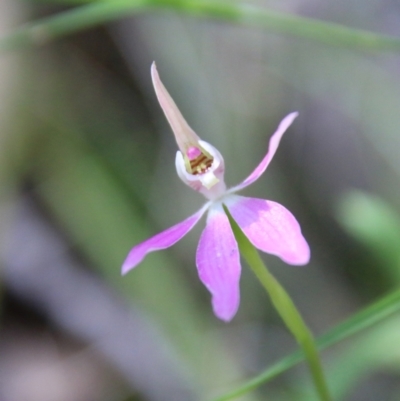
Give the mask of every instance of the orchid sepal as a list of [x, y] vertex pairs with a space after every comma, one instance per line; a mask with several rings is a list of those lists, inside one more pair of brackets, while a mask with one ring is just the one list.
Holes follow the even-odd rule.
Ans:
[[283, 119], [278, 126], [276, 130], [269, 140], [269, 144], [268, 149], [266, 154], [259, 164], [247, 178], [239, 184], [229, 189], [227, 193], [234, 193], [241, 190], [250, 185], [260, 178], [267, 168], [272, 159], [276, 152], [279, 146], [280, 141], [283, 135], [297, 117], [299, 113], [297, 112], [292, 112]]
[[196, 254], [196, 265], [198, 270], [199, 278], [212, 295], [212, 304], [215, 315], [222, 320], [228, 322], [234, 317], [239, 307], [240, 299], [239, 281], [241, 272], [240, 257], [238, 249], [238, 245], [234, 236], [227, 216], [222, 208], [222, 204], [218, 202], [211, 206], [208, 212], [207, 222], [206, 226], [201, 235]]
[[197, 223], [210, 206], [210, 202], [208, 202], [198, 211], [184, 220], [150, 238], [140, 243], [131, 249], [124, 262], [121, 271], [124, 276], [127, 273], [139, 264], [145, 257], [148, 253], [159, 250], [169, 248], [177, 242], [189, 232]]
[[258, 249], [264, 252], [278, 256], [282, 260], [291, 265], [304, 265], [308, 263], [310, 258], [310, 249], [304, 237], [301, 232], [300, 226], [293, 214], [279, 203], [262, 199], [245, 197], [236, 195], [230, 195], [224, 203], [238, 225], [253, 245]]

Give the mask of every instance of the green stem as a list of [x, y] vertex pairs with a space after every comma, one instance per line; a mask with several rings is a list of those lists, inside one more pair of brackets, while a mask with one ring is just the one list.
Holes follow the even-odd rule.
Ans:
[[296, 340], [302, 348], [310, 369], [316, 390], [319, 396], [321, 401], [331, 401], [331, 397], [325, 379], [316, 345], [312, 334], [306, 325], [293, 302], [285, 290], [268, 270], [262, 260], [259, 254], [241, 230], [230, 214], [225, 206], [225, 210], [228, 216], [236, 239], [238, 243], [240, 252], [269, 295], [272, 302], [278, 312], [288, 328], [294, 336]]
[[[283, 13], [244, 4], [235, 4], [227, 1], [207, 0], [82, 0], [82, 4], [88, 3], [57, 15], [24, 25], [7, 36], [0, 39], [0, 51], [13, 50], [24, 47], [38, 45], [62, 36], [130, 15], [146, 11], [163, 10], [178, 11], [201, 18], [213, 18], [243, 25], [261, 28], [270, 32], [305, 38], [327, 44], [367, 50], [379, 50], [400, 51], [400, 38], [347, 27], [341, 25]], [[77, 4], [78, 0], [65, 0], [64, 4]]]
[[[317, 345], [319, 350], [325, 349], [380, 322], [392, 315], [400, 311], [400, 288], [394, 292], [387, 295], [367, 307], [333, 328], [328, 332], [317, 339]], [[300, 351], [296, 351], [282, 359], [256, 376], [250, 379], [239, 387], [213, 400], [214, 401], [226, 401], [234, 399], [247, 393], [253, 390], [288, 370], [304, 360], [304, 356]]]

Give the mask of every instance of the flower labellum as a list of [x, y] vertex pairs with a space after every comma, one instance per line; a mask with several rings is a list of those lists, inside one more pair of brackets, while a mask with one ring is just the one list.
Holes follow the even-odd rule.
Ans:
[[235, 315], [239, 306], [240, 298], [239, 282], [241, 270], [239, 250], [227, 216], [223, 208], [224, 204], [241, 229], [255, 247], [263, 251], [277, 256], [288, 264], [301, 265], [308, 263], [310, 256], [310, 249], [301, 232], [300, 226], [294, 216], [284, 207], [278, 203], [267, 200], [240, 196], [235, 193], [256, 181], [264, 172], [273, 158], [283, 135], [299, 113], [291, 113], [282, 120], [269, 142], [267, 154], [253, 172], [241, 184], [227, 190], [224, 180], [224, 161], [218, 150], [208, 143], [200, 139], [187, 123], [161, 81], [154, 63], [151, 68], [152, 80], [158, 100], [174, 133], [179, 150], [176, 155], [176, 167], [178, 175], [184, 183], [205, 196], [209, 200], [200, 210], [183, 221], [139, 244], [132, 248], [122, 266], [123, 275], [138, 265], [149, 252], [168, 248], [176, 243], [192, 229], [207, 210], [208, 212], [206, 227], [201, 235], [196, 254], [196, 261], [199, 277], [211, 294], [214, 313], [218, 318], [229, 322]]

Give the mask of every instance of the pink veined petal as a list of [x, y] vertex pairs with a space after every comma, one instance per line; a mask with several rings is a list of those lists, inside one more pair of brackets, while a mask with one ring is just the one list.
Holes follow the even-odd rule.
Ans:
[[200, 279], [210, 292], [212, 296], [212, 304], [215, 315], [222, 320], [226, 321], [230, 321], [235, 315], [239, 306], [240, 298], [239, 282], [241, 270], [240, 257], [236, 240], [234, 236], [228, 219], [221, 206], [219, 205], [211, 208], [208, 215], [207, 224], [201, 236], [196, 255], [196, 263]]
[[277, 256], [289, 264], [296, 265], [303, 265], [309, 262], [310, 256], [310, 249], [301, 232], [299, 224], [291, 212], [278, 203], [271, 201], [261, 199], [244, 197], [235, 195], [232, 195], [227, 199], [226, 204], [230, 212], [237, 223], [254, 246], [263, 251]]
[[260, 163], [255, 169], [243, 182], [232, 188], [227, 192], [232, 193], [238, 191], [248, 186], [257, 180], [264, 172], [268, 166], [276, 152], [278, 148], [281, 139], [283, 135], [298, 115], [298, 113], [294, 112], [285, 117], [280, 123], [276, 131], [270, 139], [269, 144], [268, 152]]
[[125, 274], [138, 265], [149, 252], [165, 249], [173, 245], [177, 242], [191, 230], [200, 219], [204, 213], [208, 208], [210, 204], [207, 203], [197, 212], [183, 221], [152, 237], [132, 248], [124, 262], [122, 268], [122, 274]]

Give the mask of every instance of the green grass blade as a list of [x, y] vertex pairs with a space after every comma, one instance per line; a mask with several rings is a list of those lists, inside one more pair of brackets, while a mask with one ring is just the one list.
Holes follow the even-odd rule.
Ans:
[[[318, 349], [322, 350], [364, 330], [370, 327], [395, 313], [400, 311], [400, 289], [391, 293], [344, 321], [316, 340]], [[266, 382], [283, 373], [292, 367], [304, 360], [303, 353], [299, 350], [282, 359], [274, 365], [236, 389], [228, 393], [213, 400], [214, 401], [225, 401], [234, 399], [255, 389]]]
[[127, 12], [136, 13], [143, 9], [148, 2], [144, 0], [115, 0], [112, 2], [104, 1], [83, 5], [50, 17], [26, 24], [0, 40], [0, 52], [20, 49], [45, 44], [55, 39], [99, 25], [103, 23], [115, 20], [124, 16]]
[[[188, 0], [119, 0], [107, 1], [103, 0], [81, 6], [54, 16], [43, 19], [23, 26], [0, 40], [0, 51], [20, 49], [24, 47], [38, 45], [57, 38], [129, 15], [133, 15], [140, 12], [161, 9], [181, 12], [201, 18], [213, 18], [252, 27], [257, 27], [270, 32], [303, 38], [327, 44], [367, 50], [381, 50], [400, 51], [400, 38], [377, 34], [363, 30], [349, 28], [341, 25], [283, 13], [244, 4], [234, 4], [222, 1]], [[72, 1], [65, 0], [66, 5]]]

